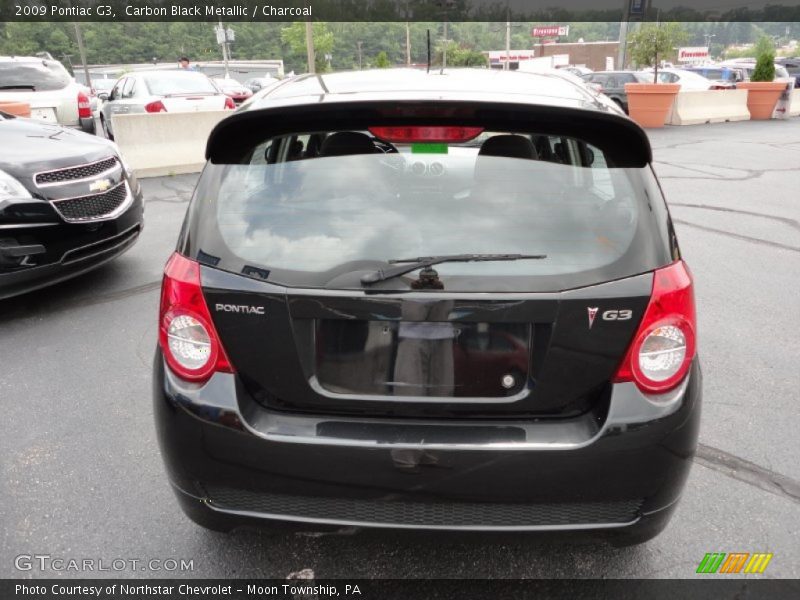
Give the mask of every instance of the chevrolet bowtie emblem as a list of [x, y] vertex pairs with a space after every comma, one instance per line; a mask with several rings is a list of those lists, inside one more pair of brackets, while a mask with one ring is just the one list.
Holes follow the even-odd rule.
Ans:
[[89, 186], [89, 191], [91, 192], [100, 191], [104, 191], [108, 190], [111, 186], [112, 182], [108, 179], [101, 179], [91, 183]]

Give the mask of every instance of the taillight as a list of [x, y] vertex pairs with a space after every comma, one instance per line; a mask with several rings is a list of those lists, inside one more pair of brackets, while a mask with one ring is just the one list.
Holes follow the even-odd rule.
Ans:
[[78, 114], [79, 118], [91, 118], [92, 114], [90, 101], [87, 95], [83, 92], [79, 91], [77, 96], [78, 108]]
[[662, 393], [670, 390], [681, 382], [690, 368], [696, 349], [696, 317], [691, 274], [683, 261], [679, 261], [669, 266], [655, 271], [652, 295], [637, 332], [614, 379], [615, 383], [633, 381], [644, 393]]
[[154, 113], [167, 112], [166, 108], [161, 100], [156, 100], [145, 105], [144, 108], [146, 112], [150, 113]]
[[389, 142], [406, 143], [419, 142], [434, 143], [465, 142], [473, 139], [483, 132], [483, 127], [435, 126], [389, 126], [387, 127], [369, 127], [369, 131], [379, 139]]
[[159, 343], [170, 370], [183, 379], [197, 382], [207, 381], [214, 372], [234, 372], [214, 327], [202, 293], [199, 264], [175, 252], [166, 264], [162, 286], [159, 321]]
[[231, 97], [227, 96], [225, 98], [225, 103], [224, 108], [227, 109], [235, 109], [235, 105], [234, 101]]

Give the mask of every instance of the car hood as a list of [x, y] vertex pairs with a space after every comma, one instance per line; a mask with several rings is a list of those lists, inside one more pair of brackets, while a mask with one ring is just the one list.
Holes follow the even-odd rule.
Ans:
[[60, 126], [40, 123], [28, 118], [0, 119], [0, 137], [4, 141], [0, 146], [0, 168], [23, 181], [33, 173], [96, 161], [117, 153], [112, 143], [102, 138]]

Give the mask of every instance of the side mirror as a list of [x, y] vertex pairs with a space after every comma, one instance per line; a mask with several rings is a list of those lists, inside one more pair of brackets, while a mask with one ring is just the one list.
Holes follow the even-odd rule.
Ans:
[[595, 155], [592, 149], [588, 148], [586, 148], [586, 158], [588, 166], [590, 166], [594, 164], [595, 159]]
[[110, 97], [108, 92], [101, 92], [97, 94], [97, 98], [98, 98], [103, 101], [107, 101]]

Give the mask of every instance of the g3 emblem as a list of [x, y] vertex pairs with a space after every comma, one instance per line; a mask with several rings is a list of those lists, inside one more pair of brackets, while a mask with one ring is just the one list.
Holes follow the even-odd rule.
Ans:
[[[632, 310], [626, 309], [622, 309], [620, 310], [607, 310], [600, 314], [603, 321], [624, 321], [632, 319]], [[589, 325], [589, 329], [591, 329], [595, 320], [596, 315], [598, 311], [598, 307], [587, 307]]]
[[632, 310], [623, 309], [625, 310], [607, 310], [602, 313], [602, 319], [608, 321], [619, 321], [630, 320], [632, 317]]

